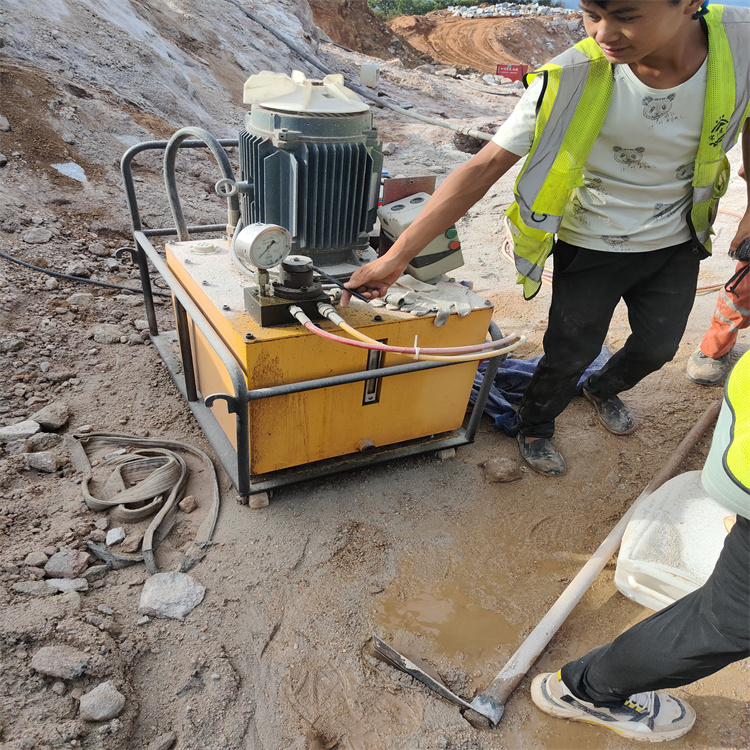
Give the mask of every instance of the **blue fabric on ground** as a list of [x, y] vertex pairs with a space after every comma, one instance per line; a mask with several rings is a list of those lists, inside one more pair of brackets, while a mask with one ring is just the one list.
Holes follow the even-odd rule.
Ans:
[[[537, 364], [541, 360], [541, 356], [526, 360], [509, 358], [500, 364], [483, 411], [494, 419], [494, 427], [513, 438], [518, 432], [517, 412], [511, 404], [520, 404]], [[601, 352], [585, 371], [579, 380], [577, 394], [580, 395], [582, 384], [591, 373], [600, 369], [612, 355], [606, 347], [602, 347]], [[474, 381], [469, 402], [473, 405], [484, 379], [487, 362], [483, 361], [480, 365]]]

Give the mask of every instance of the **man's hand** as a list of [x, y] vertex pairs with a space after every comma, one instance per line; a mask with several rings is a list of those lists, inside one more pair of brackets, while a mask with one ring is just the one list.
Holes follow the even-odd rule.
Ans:
[[[361, 267], [354, 272], [345, 286], [358, 292], [369, 299], [374, 299], [385, 296], [389, 287], [403, 274], [405, 268], [386, 254], [366, 265]], [[344, 290], [341, 300], [341, 306], [346, 308], [352, 296]]]

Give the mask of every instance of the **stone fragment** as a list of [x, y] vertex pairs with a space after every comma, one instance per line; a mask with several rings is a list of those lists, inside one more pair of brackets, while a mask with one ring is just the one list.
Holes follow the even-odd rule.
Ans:
[[171, 750], [176, 741], [176, 734], [173, 732], [169, 732], [161, 735], [149, 743], [146, 750]]
[[83, 674], [90, 661], [89, 655], [71, 647], [65, 646], [48, 646], [40, 649], [33, 656], [31, 662], [31, 668], [42, 674], [62, 679], [75, 679]]
[[95, 326], [88, 332], [88, 337], [100, 344], [111, 344], [120, 343], [120, 339], [124, 334], [117, 325], [104, 323]]
[[70, 416], [70, 410], [68, 405], [64, 402], [58, 401], [49, 404], [33, 414], [30, 419], [37, 422], [44, 430], [51, 431], [55, 431], [60, 429], [66, 425]]
[[97, 519], [94, 524], [97, 529], [106, 530], [109, 525], [109, 521], [108, 517], [104, 516], [104, 517]]
[[49, 578], [46, 580], [46, 584], [55, 591], [65, 593], [72, 591], [87, 591], [89, 587], [88, 581], [84, 577], [74, 578], [75, 579], [65, 578]]
[[24, 565], [32, 567], [44, 567], [48, 561], [48, 557], [42, 550], [36, 550], [28, 553], [24, 560]]
[[107, 721], [119, 715], [125, 706], [126, 701], [125, 696], [119, 692], [110, 680], [99, 685], [91, 691], [81, 696], [79, 707], [81, 718], [88, 721]]
[[84, 572], [83, 576], [90, 584], [101, 579], [106, 575], [109, 569], [105, 563], [101, 565], [95, 565], [89, 568]]
[[90, 558], [88, 553], [77, 550], [67, 549], [63, 549], [51, 556], [45, 567], [45, 571], [48, 577], [53, 578], [79, 578], [85, 570], [88, 564]]
[[4, 116], [0, 114], [0, 132], [9, 132], [11, 129], [8, 119]]
[[95, 255], [99, 257], [108, 257], [110, 253], [109, 249], [105, 247], [102, 243], [98, 242], [93, 242], [88, 245], [88, 251]]
[[106, 543], [106, 531], [99, 529], [95, 529], [90, 532], [89, 537], [90, 540], [98, 544]]
[[89, 278], [91, 274], [90, 271], [85, 264], [79, 261], [74, 261], [67, 266], [64, 272], [65, 274], [82, 278]]
[[112, 546], [120, 543], [125, 539], [126, 533], [124, 527], [116, 527], [108, 531], [106, 535], [106, 542], [107, 546]]
[[63, 436], [53, 433], [40, 432], [28, 439], [26, 447], [28, 448], [28, 452], [34, 452], [50, 450], [60, 445], [63, 441]]
[[5, 353], [7, 353], [19, 351], [24, 348], [26, 342], [21, 339], [13, 338], [9, 339], [3, 339], [0, 343], [0, 350]]
[[10, 425], [0, 428], [0, 443], [7, 443], [19, 440], [25, 440], [29, 438], [40, 431], [41, 427], [38, 423], [32, 420], [26, 420]]
[[11, 586], [14, 592], [36, 597], [44, 597], [53, 595], [55, 592], [46, 585], [46, 582], [42, 581], [17, 581]]
[[384, 156], [388, 156], [392, 155], [396, 152], [397, 148], [396, 144], [392, 142], [383, 143], [382, 152]]
[[7, 166], [8, 160], [5, 154], [1, 153], [0, 154], [0, 168]]
[[42, 227], [35, 227], [28, 230], [23, 234], [22, 239], [25, 242], [31, 244], [44, 244], [50, 241], [52, 237], [52, 233], [49, 229]]
[[39, 451], [41, 452], [25, 453], [24, 457], [29, 468], [48, 473], [54, 473], [56, 470], [65, 465], [66, 461], [65, 457], [53, 451]]
[[138, 609], [139, 613], [151, 616], [183, 620], [203, 599], [206, 591], [205, 587], [186, 574], [178, 572], [158, 573], [150, 577], [144, 585], [142, 592]]
[[94, 301], [94, 294], [83, 292], [77, 292], [67, 297], [66, 302], [71, 305], [75, 305], [79, 307], [89, 307]]
[[523, 477], [523, 473], [520, 468], [519, 463], [511, 459], [501, 457], [497, 457], [487, 461], [484, 465], [484, 473], [486, 481], [502, 483], [515, 481]]
[[180, 510], [188, 514], [194, 511], [198, 506], [197, 502], [193, 496], [189, 495], [184, 498], [179, 502], [178, 506]]
[[137, 551], [141, 545], [143, 538], [143, 533], [135, 533], [126, 537], [124, 541], [120, 544], [119, 551], [123, 553], [132, 553]]

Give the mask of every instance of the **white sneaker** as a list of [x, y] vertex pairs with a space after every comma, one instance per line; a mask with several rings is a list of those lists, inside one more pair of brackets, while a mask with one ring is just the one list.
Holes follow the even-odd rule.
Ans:
[[621, 706], [616, 708], [596, 707], [591, 703], [579, 700], [571, 693], [562, 681], [560, 672], [539, 674], [532, 682], [531, 697], [536, 706], [549, 715], [593, 724], [607, 728], [630, 739], [652, 742], [669, 741], [680, 737], [691, 729], [696, 719], [694, 710], [687, 704], [665, 691], [653, 691], [631, 695]]

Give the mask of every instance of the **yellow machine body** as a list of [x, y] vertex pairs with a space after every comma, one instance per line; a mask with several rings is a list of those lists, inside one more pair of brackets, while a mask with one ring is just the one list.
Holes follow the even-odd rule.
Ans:
[[[357, 382], [257, 400], [249, 402], [249, 463], [252, 476], [358, 452], [368, 447], [381, 447], [455, 430], [462, 424], [478, 362], [468, 363], [387, 377], [374, 382]], [[244, 311], [243, 290], [253, 281], [233, 265], [226, 242], [214, 241], [216, 250], [207, 255], [199, 242], [177, 242], [166, 245], [167, 265], [233, 355], [245, 375], [248, 389], [252, 390], [367, 370], [369, 351], [324, 339], [304, 328], [291, 318], [288, 326], [261, 327]], [[463, 318], [453, 313], [443, 327], [434, 327], [432, 315], [423, 317], [372, 307], [354, 298], [351, 307], [339, 311], [348, 323], [372, 338], [397, 346], [443, 347], [481, 343], [485, 340], [493, 308], [476, 309]], [[192, 320], [188, 318], [197, 386], [202, 398], [218, 393], [232, 393], [232, 385], [223, 363]], [[225, 400], [216, 400], [211, 411], [236, 450], [236, 417], [227, 410]], [[385, 367], [414, 361], [411, 356], [386, 353], [375, 366]], [[325, 320], [316, 324], [338, 335], [349, 336]], [[364, 402], [367, 388], [372, 402]]]

